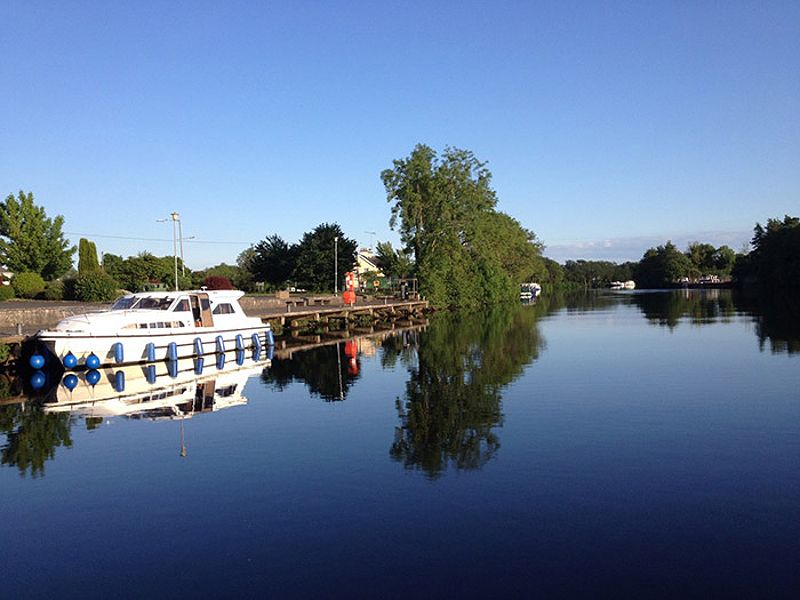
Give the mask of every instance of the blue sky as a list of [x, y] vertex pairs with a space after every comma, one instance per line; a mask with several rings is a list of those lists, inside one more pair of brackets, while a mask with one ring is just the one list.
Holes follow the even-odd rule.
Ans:
[[694, 239], [741, 248], [756, 222], [800, 211], [800, 2], [283, 2], [45, 2], [6, 0], [0, 8], [3, 26], [0, 65], [0, 191], [4, 196], [22, 189], [33, 193], [50, 215], [63, 214], [72, 241], [86, 233], [102, 251], [128, 255], [144, 250], [171, 255], [171, 226], [155, 221], [176, 210], [182, 215], [187, 264], [194, 269], [234, 260], [241, 250], [274, 232], [292, 242], [321, 222], [337, 222], [362, 244], [398, 237], [388, 227], [390, 212], [378, 173], [421, 141], [440, 151], [447, 145], [471, 149], [492, 170], [500, 208], [537, 233], [553, 258], [639, 259], [646, 248], [671, 238], [681, 245]]

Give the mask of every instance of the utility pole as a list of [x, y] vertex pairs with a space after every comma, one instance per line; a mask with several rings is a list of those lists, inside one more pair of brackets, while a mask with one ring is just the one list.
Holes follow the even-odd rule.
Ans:
[[[177, 229], [180, 224], [180, 220], [179, 213], [173, 212], [171, 216], [173, 223], [173, 239], [174, 261], [174, 287], [175, 291], [179, 291], [178, 280], [178, 233]], [[181, 241], [181, 249], [182, 247], [182, 239]], [[182, 249], [181, 254], [182, 256]]]
[[338, 236], [335, 236], [334, 241], [334, 266], [335, 268], [334, 273], [334, 283], [335, 295], [338, 295]]
[[184, 238], [182, 232], [182, 221], [178, 218], [178, 229], [180, 244], [181, 271], [181, 275], [185, 277], [185, 268], [184, 251], [183, 244]]

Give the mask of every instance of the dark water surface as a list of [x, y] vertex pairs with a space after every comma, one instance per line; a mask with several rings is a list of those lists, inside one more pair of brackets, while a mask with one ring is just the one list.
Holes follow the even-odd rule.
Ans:
[[[380, 339], [324, 347], [230, 377], [212, 412], [185, 417], [165, 399], [162, 409], [141, 413], [106, 401], [58, 412], [38, 404], [0, 406], [0, 537], [0, 597], [200, 597], [234, 595], [267, 597], [690, 596], [789, 597], [800, 591], [800, 339], [798, 299], [735, 298], [728, 291], [601, 294], [576, 298], [545, 298], [537, 305], [469, 314], [436, 314], [427, 327]], [[129, 416], [107, 416], [123, 409]]]

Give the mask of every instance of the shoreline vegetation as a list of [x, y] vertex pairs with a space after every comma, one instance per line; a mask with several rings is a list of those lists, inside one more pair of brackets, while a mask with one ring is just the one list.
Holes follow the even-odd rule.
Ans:
[[[487, 165], [469, 150], [447, 147], [440, 153], [421, 143], [406, 157], [394, 160], [380, 175], [390, 207], [390, 226], [398, 231], [403, 246], [396, 250], [390, 242], [377, 242], [373, 258], [376, 271], [361, 273], [362, 281], [379, 282], [379, 287], [370, 292], [389, 294], [396, 291], [398, 282], [415, 279], [420, 293], [435, 308], [471, 308], [519, 300], [520, 283], [537, 281], [545, 291], [607, 288], [612, 281], [634, 280], [638, 289], [658, 289], [678, 287], [757, 287], [765, 289], [800, 289], [800, 217], [769, 218], [764, 226], [757, 222], [749, 249], [737, 252], [725, 245], [718, 247], [696, 240], [682, 252], [671, 241], [646, 251], [640, 260], [621, 263], [592, 260], [569, 260], [561, 264], [545, 256], [545, 244], [515, 218], [496, 209], [498, 200]], [[178, 288], [241, 289], [251, 293], [302, 290], [315, 294], [345, 289], [345, 273], [356, 263], [357, 245], [336, 223], [322, 223], [291, 244], [274, 232], [241, 252], [234, 266], [223, 263], [198, 271], [187, 270], [179, 258], [142, 252], [128, 258], [104, 252], [101, 264], [94, 242], [81, 238], [77, 248], [63, 237], [64, 216], [48, 217], [44, 208], [35, 204], [32, 192], [21, 191], [0, 202], [0, 263], [4, 267], [0, 299], [23, 298], [108, 302], [123, 290], [168, 289]], [[330, 270], [333, 262], [341, 266], [336, 281]], [[77, 271], [70, 266], [78, 249]]]

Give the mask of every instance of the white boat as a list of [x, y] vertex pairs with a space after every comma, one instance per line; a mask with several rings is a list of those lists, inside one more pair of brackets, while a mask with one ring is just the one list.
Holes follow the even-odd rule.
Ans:
[[540, 284], [534, 282], [530, 282], [521, 284], [520, 299], [523, 300], [531, 300], [537, 298], [541, 293], [542, 289]]
[[270, 326], [259, 319], [245, 314], [238, 301], [245, 292], [234, 290], [198, 290], [188, 291], [135, 293], [121, 297], [108, 310], [67, 317], [50, 330], [41, 330], [36, 335], [38, 350], [30, 359], [31, 367], [38, 369], [47, 366], [62, 366], [68, 370], [85, 367], [95, 369], [106, 366], [145, 362], [150, 363], [163, 360], [175, 361], [188, 357], [201, 357], [208, 354], [223, 353], [227, 350], [259, 350], [274, 343]]

